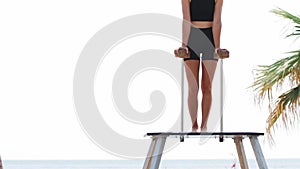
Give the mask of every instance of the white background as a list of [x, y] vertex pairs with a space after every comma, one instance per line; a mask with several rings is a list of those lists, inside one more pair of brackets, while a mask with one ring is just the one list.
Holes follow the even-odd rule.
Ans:
[[[0, 152], [2, 159], [120, 159], [103, 151], [89, 140], [79, 125], [73, 104], [72, 83], [75, 66], [81, 51], [86, 43], [95, 33], [108, 24], [123, 17], [143, 13], [159, 13], [171, 15], [181, 18], [181, 5], [180, 0], [147, 0], [77, 1], [64, 0], [42, 1], [33, 0], [23, 1], [12, 0], [0, 2], [0, 44], [1, 48], [0, 53]], [[253, 81], [252, 71], [257, 65], [268, 64], [284, 56], [284, 52], [296, 49], [292, 39], [284, 39], [289, 30], [288, 22], [271, 13], [270, 10], [279, 7], [299, 15], [300, 1], [290, 0], [247, 0], [224, 0], [223, 13], [223, 25], [221, 46], [230, 49], [232, 57], [224, 62], [224, 67], [226, 83], [225, 131], [253, 131], [264, 132], [265, 122], [268, 112], [266, 106], [260, 109], [253, 103], [253, 93], [251, 89], [247, 89]], [[228, 139], [223, 143], [218, 143], [216, 139], [200, 147], [195, 140], [190, 139], [183, 143], [175, 149], [165, 154], [163, 158], [174, 159], [232, 158], [231, 154], [235, 154], [233, 141]], [[275, 137], [276, 145], [272, 149], [261, 139], [262, 147], [266, 158], [300, 158], [298, 147], [300, 139], [299, 129], [295, 129], [288, 132], [278, 129]], [[246, 152], [250, 152], [248, 157], [253, 157], [248, 141], [245, 141]]]

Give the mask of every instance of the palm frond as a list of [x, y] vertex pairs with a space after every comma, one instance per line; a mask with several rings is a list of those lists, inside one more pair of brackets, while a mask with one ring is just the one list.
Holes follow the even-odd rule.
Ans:
[[[259, 103], [263, 101], [267, 95], [269, 105], [269, 109], [270, 113], [267, 121], [267, 125], [266, 130], [271, 142], [274, 141], [270, 130], [275, 131], [274, 126], [279, 123], [275, 123], [280, 119], [286, 129], [293, 126], [295, 121], [300, 121], [300, 114], [299, 110], [300, 106], [300, 49], [295, 51], [287, 52], [289, 56], [285, 58], [281, 59], [270, 65], [257, 66], [259, 67], [253, 71], [257, 74], [255, 74], [255, 79], [253, 85], [251, 86], [254, 90], [256, 97]], [[291, 20], [294, 24], [294, 31], [286, 37], [295, 36], [300, 37], [300, 17], [292, 14], [279, 8], [271, 11], [272, 12], [283, 17], [283, 18]], [[272, 90], [276, 87], [276, 89], [280, 88], [287, 81], [292, 89], [289, 90], [279, 96], [274, 103], [273, 98], [273, 94]]]
[[257, 93], [258, 98], [257, 98], [259, 102], [264, 99], [266, 95], [268, 96], [268, 100], [272, 102], [272, 89], [276, 84], [277, 88], [281, 87], [284, 80], [288, 77], [289, 81], [292, 86], [300, 83], [300, 50], [297, 51], [288, 52], [288, 54], [294, 54], [290, 56], [282, 59], [270, 65], [259, 66], [258, 69], [253, 70], [256, 72], [255, 77], [256, 75], [255, 80], [252, 86]]
[[288, 35], [287, 36], [287, 37], [292, 36], [299, 36], [300, 34], [300, 17], [298, 16], [293, 15], [290, 13], [280, 8], [276, 8], [278, 9], [274, 9], [270, 11], [273, 12], [273, 13], [281, 16], [287, 19], [289, 19], [293, 21], [296, 25], [295, 24], [295, 28], [294, 32]]
[[270, 114], [267, 121], [267, 132], [270, 133], [272, 128], [277, 120], [282, 116], [282, 120], [285, 127], [288, 128], [288, 126], [292, 126], [296, 120], [299, 120], [300, 115], [300, 111], [297, 111], [300, 106], [300, 85], [294, 88], [293, 88], [279, 96], [276, 102], [276, 105], [274, 109]]
[[290, 76], [289, 75], [290, 81], [291, 81], [295, 84], [300, 84], [300, 50], [295, 50], [297, 51], [286, 52], [289, 54], [294, 54], [291, 57], [290, 64], [293, 65], [291, 69]]

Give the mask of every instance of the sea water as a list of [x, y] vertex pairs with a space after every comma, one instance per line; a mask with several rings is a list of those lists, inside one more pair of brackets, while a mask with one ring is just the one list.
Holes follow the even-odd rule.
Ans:
[[[144, 160], [3, 160], [3, 169], [141, 169], [143, 166]], [[236, 163], [235, 169], [240, 168], [238, 161], [228, 160], [223, 160], [218, 159], [214, 160], [162, 160], [159, 168], [162, 169], [209, 169], [229, 169], [234, 168], [232, 164]], [[300, 169], [300, 159], [271, 159], [267, 161], [269, 169]], [[259, 167], [254, 159], [248, 160], [248, 165], [250, 169], [258, 169]]]

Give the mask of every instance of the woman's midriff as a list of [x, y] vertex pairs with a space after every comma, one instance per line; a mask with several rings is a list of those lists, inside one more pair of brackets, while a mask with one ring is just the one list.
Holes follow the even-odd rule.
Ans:
[[190, 22], [193, 23], [191, 24], [197, 28], [207, 28], [212, 27], [213, 23], [212, 21], [194, 21]]

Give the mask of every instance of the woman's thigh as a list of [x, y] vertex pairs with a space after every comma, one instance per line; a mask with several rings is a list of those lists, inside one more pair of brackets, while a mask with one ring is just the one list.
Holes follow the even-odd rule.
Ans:
[[217, 61], [215, 60], [202, 60], [202, 85], [209, 85], [209, 87], [212, 83], [212, 82], [215, 72], [217, 65]]
[[185, 66], [186, 74], [189, 87], [192, 88], [198, 89], [199, 87], [199, 72], [200, 60], [186, 60], [185, 62], [184, 60]]

